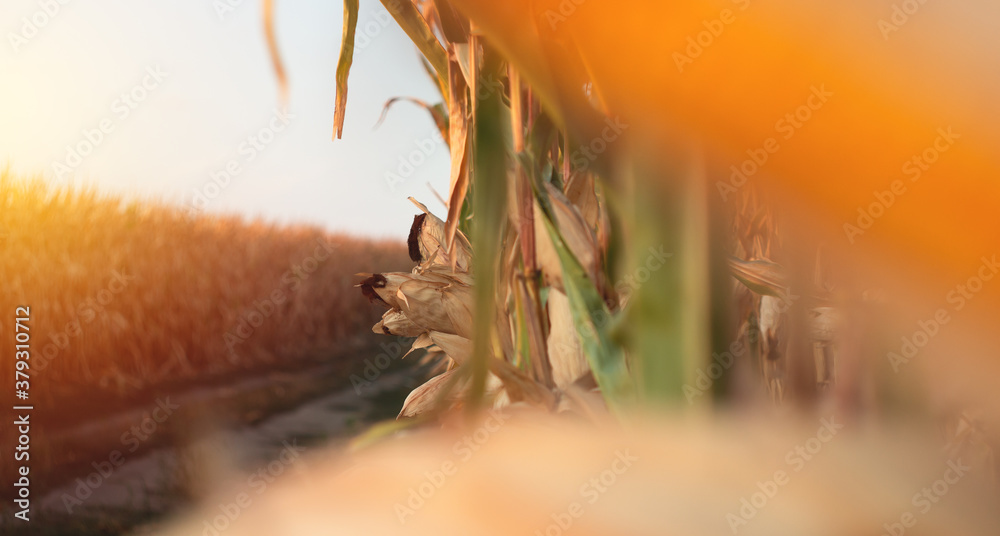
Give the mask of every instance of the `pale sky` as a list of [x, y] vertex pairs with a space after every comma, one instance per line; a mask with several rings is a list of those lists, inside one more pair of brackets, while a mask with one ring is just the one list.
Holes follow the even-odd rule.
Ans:
[[[197, 190], [216, 197], [199, 199], [207, 212], [236, 213], [271, 221], [312, 223], [357, 234], [405, 238], [415, 208], [405, 198], [415, 196], [441, 215], [444, 211], [426, 184], [447, 196], [449, 157], [427, 112], [413, 104], [398, 102], [378, 130], [373, 130], [384, 101], [395, 96], [414, 96], [433, 103], [440, 100], [418, 61], [418, 52], [377, 0], [362, 0], [343, 140], [331, 141], [335, 94], [335, 76], [342, 26], [341, 1], [276, 0], [276, 31], [291, 88], [288, 127], [275, 117], [279, 94], [263, 37], [259, 0], [175, 0], [168, 2], [125, 0], [3, 0], [0, 9], [0, 166], [8, 165], [18, 174], [40, 174], [54, 184], [91, 184], [100, 191], [191, 205]], [[224, 189], [210, 185], [213, 172], [224, 171], [228, 164], [240, 167]], [[418, 165], [396, 185], [387, 184], [386, 173], [399, 173], [401, 157]], [[66, 146], [85, 151], [94, 148], [77, 162]], [[34, 34], [24, 17], [43, 23]], [[222, 5], [234, 7], [221, 15], [217, 8]]]

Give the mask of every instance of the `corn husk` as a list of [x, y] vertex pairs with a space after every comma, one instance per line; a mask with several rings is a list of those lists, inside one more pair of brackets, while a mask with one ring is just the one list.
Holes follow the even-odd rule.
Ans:
[[[419, 263], [421, 267], [437, 266], [444, 267], [454, 267], [454, 271], [467, 272], [471, 269], [471, 245], [466, 237], [461, 232], [456, 230], [452, 246], [453, 251], [449, 250], [445, 222], [433, 215], [426, 206], [411, 198], [410, 200], [424, 213], [415, 216], [407, 242], [411, 260]], [[453, 254], [455, 258], [454, 266], [449, 257]]]
[[573, 320], [568, 297], [561, 290], [551, 288], [548, 299], [548, 313], [551, 324], [547, 342], [549, 362], [551, 366], [553, 381], [558, 388], [563, 389], [567, 387], [583, 376], [590, 373], [590, 369], [576, 330]]
[[380, 334], [409, 337], [415, 337], [421, 335], [425, 330], [413, 322], [399, 309], [390, 309], [384, 313], [382, 319], [373, 328], [373, 332]]
[[473, 299], [471, 287], [457, 282], [445, 283], [418, 277], [401, 284], [396, 294], [401, 310], [410, 321], [428, 331], [436, 331], [461, 335], [465, 337], [472, 336], [472, 309]]
[[[581, 264], [588, 275], [595, 284], [600, 285], [599, 272], [600, 252], [595, 235], [579, 210], [569, 202], [561, 192], [550, 184], [546, 184], [547, 193], [553, 209], [558, 229], [569, 249]], [[534, 228], [537, 264], [543, 275], [544, 282], [554, 287], [564, 291], [560, 260], [544, 223], [544, 213], [536, 201], [534, 211]]]

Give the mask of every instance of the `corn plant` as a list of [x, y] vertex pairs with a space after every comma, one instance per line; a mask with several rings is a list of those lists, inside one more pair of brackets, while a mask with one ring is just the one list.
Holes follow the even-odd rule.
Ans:
[[[628, 350], [625, 307], [631, 299], [613, 285], [617, 264], [628, 257], [621, 236], [625, 222], [615, 220], [609, 181], [622, 180], [616, 157], [626, 149], [622, 138], [620, 148], [575, 163], [573, 155], [581, 143], [568, 134], [563, 118], [552, 115], [537, 92], [520, 77], [518, 69], [478, 35], [470, 21], [445, 2], [386, 1], [382, 3], [421, 52], [429, 75], [439, 90], [440, 104], [425, 105], [450, 149], [451, 167], [447, 214], [441, 220], [421, 205], [409, 236], [411, 259], [418, 264], [412, 273], [369, 273], [360, 286], [369, 299], [388, 308], [376, 332], [416, 337], [413, 347], [445, 360], [444, 371], [410, 394], [400, 416], [413, 416], [447, 401], [477, 407], [484, 399], [496, 404], [524, 401], [554, 409], [566, 391], [589, 392], [596, 388], [611, 408], [620, 408], [640, 392], [678, 391], [683, 370], [679, 351], [647, 360]], [[342, 137], [359, 2], [345, 0], [343, 39], [338, 68], [334, 137]], [[634, 301], [658, 302], [638, 295]], [[663, 273], [667, 279], [675, 269], [666, 268]], [[678, 350], [685, 344], [671, 341]]]
[[[473, 408], [524, 401], [553, 410], [580, 403], [581, 397], [598, 395], [615, 412], [635, 401], [675, 403], [683, 397], [696, 369], [706, 364], [710, 346], [732, 337], [732, 324], [759, 356], [780, 354], [773, 298], [782, 296], [783, 283], [769, 274], [782, 271], [767, 259], [768, 252], [713, 248], [704, 159], [697, 148], [681, 146], [668, 154], [672, 165], [651, 160], [649, 148], [632, 148], [628, 128], [605, 104], [570, 42], [535, 43], [570, 66], [551, 78], [522, 76], [522, 68], [478, 32], [475, 23], [446, 1], [381, 0], [385, 8], [414, 43], [439, 94], [440, 103], [422, 103], [450, 148], [451, 166], [446, 215], [440, 219], [422, 205], [408, 236], [413, 272], [365, 274], [361, 292], [387, 309], [375, 332], [416, 337], [413, 348], [425, 351], [425, 359], [440, 361], [439, 374], [411, 394], [399, 415], [404, 418], [459, 405]], [[342, 137], [359, 6], [358, 0], [345, 0], [341, 51], [338, 65], [334, 139]], [[750, 301], [735, 321], [719, 321], [711, 304], [731, 297], [735, 282], [737, 300]], [[764, 359], [761, 374], [775, 401], [781, 401], [783, 369]], [[285, 83], [270, 29], [268, 36], [281, 86]], [[772, 240], [776, 231], [768, 228], [757, 239]], [[270, 28], [270, 1], [265, 1], [265, 25]], [[760, 326], [763, 310], [771, 324]], [[675, 176], [658, 177], [664, 168]]]

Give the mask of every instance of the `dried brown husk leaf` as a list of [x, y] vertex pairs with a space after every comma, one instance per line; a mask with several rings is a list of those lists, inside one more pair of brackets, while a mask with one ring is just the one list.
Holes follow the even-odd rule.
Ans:
[[[449, 87], [449, 130], [451, 165], [448, 207], [448, 212], [444, 230], [444, 243], [449, 254], [452, 254], [462, 208], [469, 187], [469, 178], [467, 162], [468, 130], [465, 76], [462, 72], [455, 47], [449, 47], [449, 63], [448, 67]], [[457, 270], [457, 249], [455, 252], [455, 266]]]
[[[426, 413], [434, 409], [439, 397], [449, 385], [455, 375], [460, 373], [459, 369], [453, 369], [433, 377], [423, 384], [414, 389], [406, 398], [397, 419], [413, 417]], [[453, 386], [450, 392], [444, 398], [445, 409], [459, 403], [462, 399], [463, 394], [461, 389], [457, 386]]]
[[459, 364], [464, 364], [471, 358], [472, 352], [472, 343], [470, 339], [456, 334], [446, 333], [438, 331], [429, 331], [428, 335], [435, 345], [439, 348], [450, 358]]
[[428, 279], [416, 275], [412, 280], [405, 282], [398, 287], [397, 299], [403, 312], [411, 321], [427, 330], [431, 330], [471, 337], [472, 325], [473, 296], [471, 287], [455, 281], [447, 283]]
[[[459, 368], [454, 368], [432, 378], [412, 391], [407, 397], [397, 419], [415, 417], [439, 409], [445, 411], [459, 407], [467, 397], [470, 386], [469, 377]], [[488, 399], [497, 400], [501, 398], [506, 385], [495, 375], [488, 374], [485, 394]], [[435, 408], [440, 398], [443, 407]], [[446, 388], [450, 391], [445, 393]]]
[[415, 337], [421, 335], [425, 330], [413, 322], [399, 309], [390, 309], [384, 313], [382, 318], [373, 328], [373, 332], [380, 334], [409, 337]]

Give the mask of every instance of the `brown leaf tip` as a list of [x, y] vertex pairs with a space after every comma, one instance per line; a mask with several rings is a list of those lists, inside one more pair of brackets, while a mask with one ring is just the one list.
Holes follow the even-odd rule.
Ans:
[[410, 259], [415, 262], [422, 262], [422, 258], [419, 245], [419, 237], [427, 214], [421, 214], [415, 215], [407, 241]]

